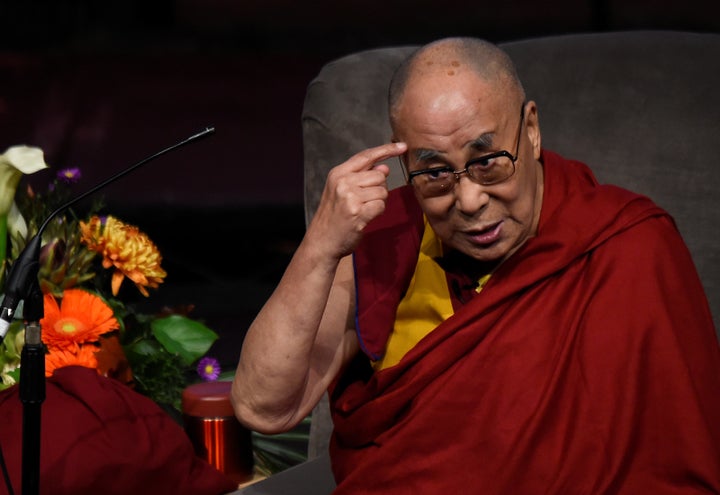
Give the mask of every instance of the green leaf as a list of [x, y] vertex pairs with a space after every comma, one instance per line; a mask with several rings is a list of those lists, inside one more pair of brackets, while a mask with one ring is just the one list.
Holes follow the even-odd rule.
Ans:
[[168, 352], [179, 355], [185, 364], [191, 365], [205, 354], [218, 337], [216, 333], [200, 322], [180, 315], [175, 314], [164, 318], [154, 320], [151, 324], [152, 333]]
[[235, 374], [236, 369], [232, 369], [230, 370], [226, 370], [221, 372], [217, 380], [220, 381], [233, 381]]
[[126, 346], [124, 350], [128, 356], [150, 356], [162, 351], [162, 348], [154, 341], [150, 341], [146, 339], [141, 339]]
[[[5, 338], [0, 344], [0, 364], [16, 364], [20, 362], [22, 348], [24, 343], [24, 323], [18, 320], [14, 320], [9, 326]], [[0, 372], [4, 368], [0, 365]]]
[[256, 440], [254, 444], [255, 448], [285, 461], [289, 464], [304, 462], [307, 458], [307, 454], [303, 451], [299, 449], [295, 449], [290, 446], [265, 440]]
[[283, 433], [267, 435], [252, 431], [253, 448], [257, 471], [267, 476], [282, 471], [307, 460], [307, 448], [309, 437], [309, 430], [312, 416], [308, 415], [303, 421], [290, 431]]

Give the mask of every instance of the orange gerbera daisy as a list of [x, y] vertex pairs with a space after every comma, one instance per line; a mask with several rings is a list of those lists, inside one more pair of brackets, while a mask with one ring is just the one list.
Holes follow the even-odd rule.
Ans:
[[133, 281], [140, 292], [145, 296], [149, 296], [146, 287], [157, 288], [167, 274], [160, 266], [162, 259], [159, 251], [149, 238], [136, 227], [122, 222], [111, 216], [106, 217], [104, 223], [98, 216], [94, 216], [86, 223], [80, 221], [81, 240], [91, 250], [103, 255], [103, 268], [115, 268], [112, 278], [111, 286], [113, 295], [117, 295], [122, 282], [126, 277]]
[[91, 342], [80, 346], [76, 353], [66, 349], [55, 349], [46, 354], [45, 363], [45, 376], [50, 377], [56, 369], [73, 365], [81, 366], [94, 369], [98, 369], [98, 361], [96, 355], [99, 348]]
[[99, 336], [119, 328], [119, 324], [115, 318], [111, 309], [100, 297], [80, 289], [68, 289], [63, 292], [61, 304], [50, 294], [44, 294], [44, 310], [45, 316], [40, 321], [42, 328], [43, 341], [50, 351], [64, 350], [78, 354], [81, 344], [98, 341]]

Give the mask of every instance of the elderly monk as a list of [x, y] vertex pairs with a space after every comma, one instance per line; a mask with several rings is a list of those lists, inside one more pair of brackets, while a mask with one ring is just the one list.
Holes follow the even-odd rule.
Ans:
[[[320, 205], [278, 287], [248, 331], [234, 381], [233, 396], [237, 417], [250, 428], [269, 433], [290, 429], [305, 417], [328, 389], [334, 425], [330, 453], [338, 494], [665, 494], [720, 493], [720, 351], [707, 300], [688, 251], [670, 216], [647, 198], [614, 186], [598, 184], [589, 167], [542, 148], [537, 104], [527, 98], [508, 55], [482, 40], [453, 38], [432, 43], [416, 51], [396, 72], [388, 94], [394, 142], [358, 153], [330, 171]], [[409, 184], [388, 192], [385, 180], [390, 170], [383, 162], [399, 156]]]

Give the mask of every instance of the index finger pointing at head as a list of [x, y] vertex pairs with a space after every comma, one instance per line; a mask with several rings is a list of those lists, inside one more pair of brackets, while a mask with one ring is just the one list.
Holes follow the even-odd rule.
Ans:
[[407, 148], [406, 144], [402, 142], [393, 142], [364, 150], [351, 157], [346, 163], [351, 170], [355, 171], [370, 170], [380, 161], [403, 154]]

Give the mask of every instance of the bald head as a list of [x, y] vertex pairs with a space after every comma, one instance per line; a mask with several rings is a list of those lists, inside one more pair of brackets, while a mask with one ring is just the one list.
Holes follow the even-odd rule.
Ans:
[[408, 86], [418, 79], [428, 76], [446, 75], [451, 77], [463, 71], [471, 71], [485, 81], [498, 92], [508, 96], [515, 96], [521, 100], [525, 98], [524, 90], [513, 63], [507, 54], [495, 45], [477, 38], [446, 38], [428, 44], [418, 49], [399, 66], [392, 78], [389, 90], [389, 104], [391, 125], [395, 128], [398, 107]]

